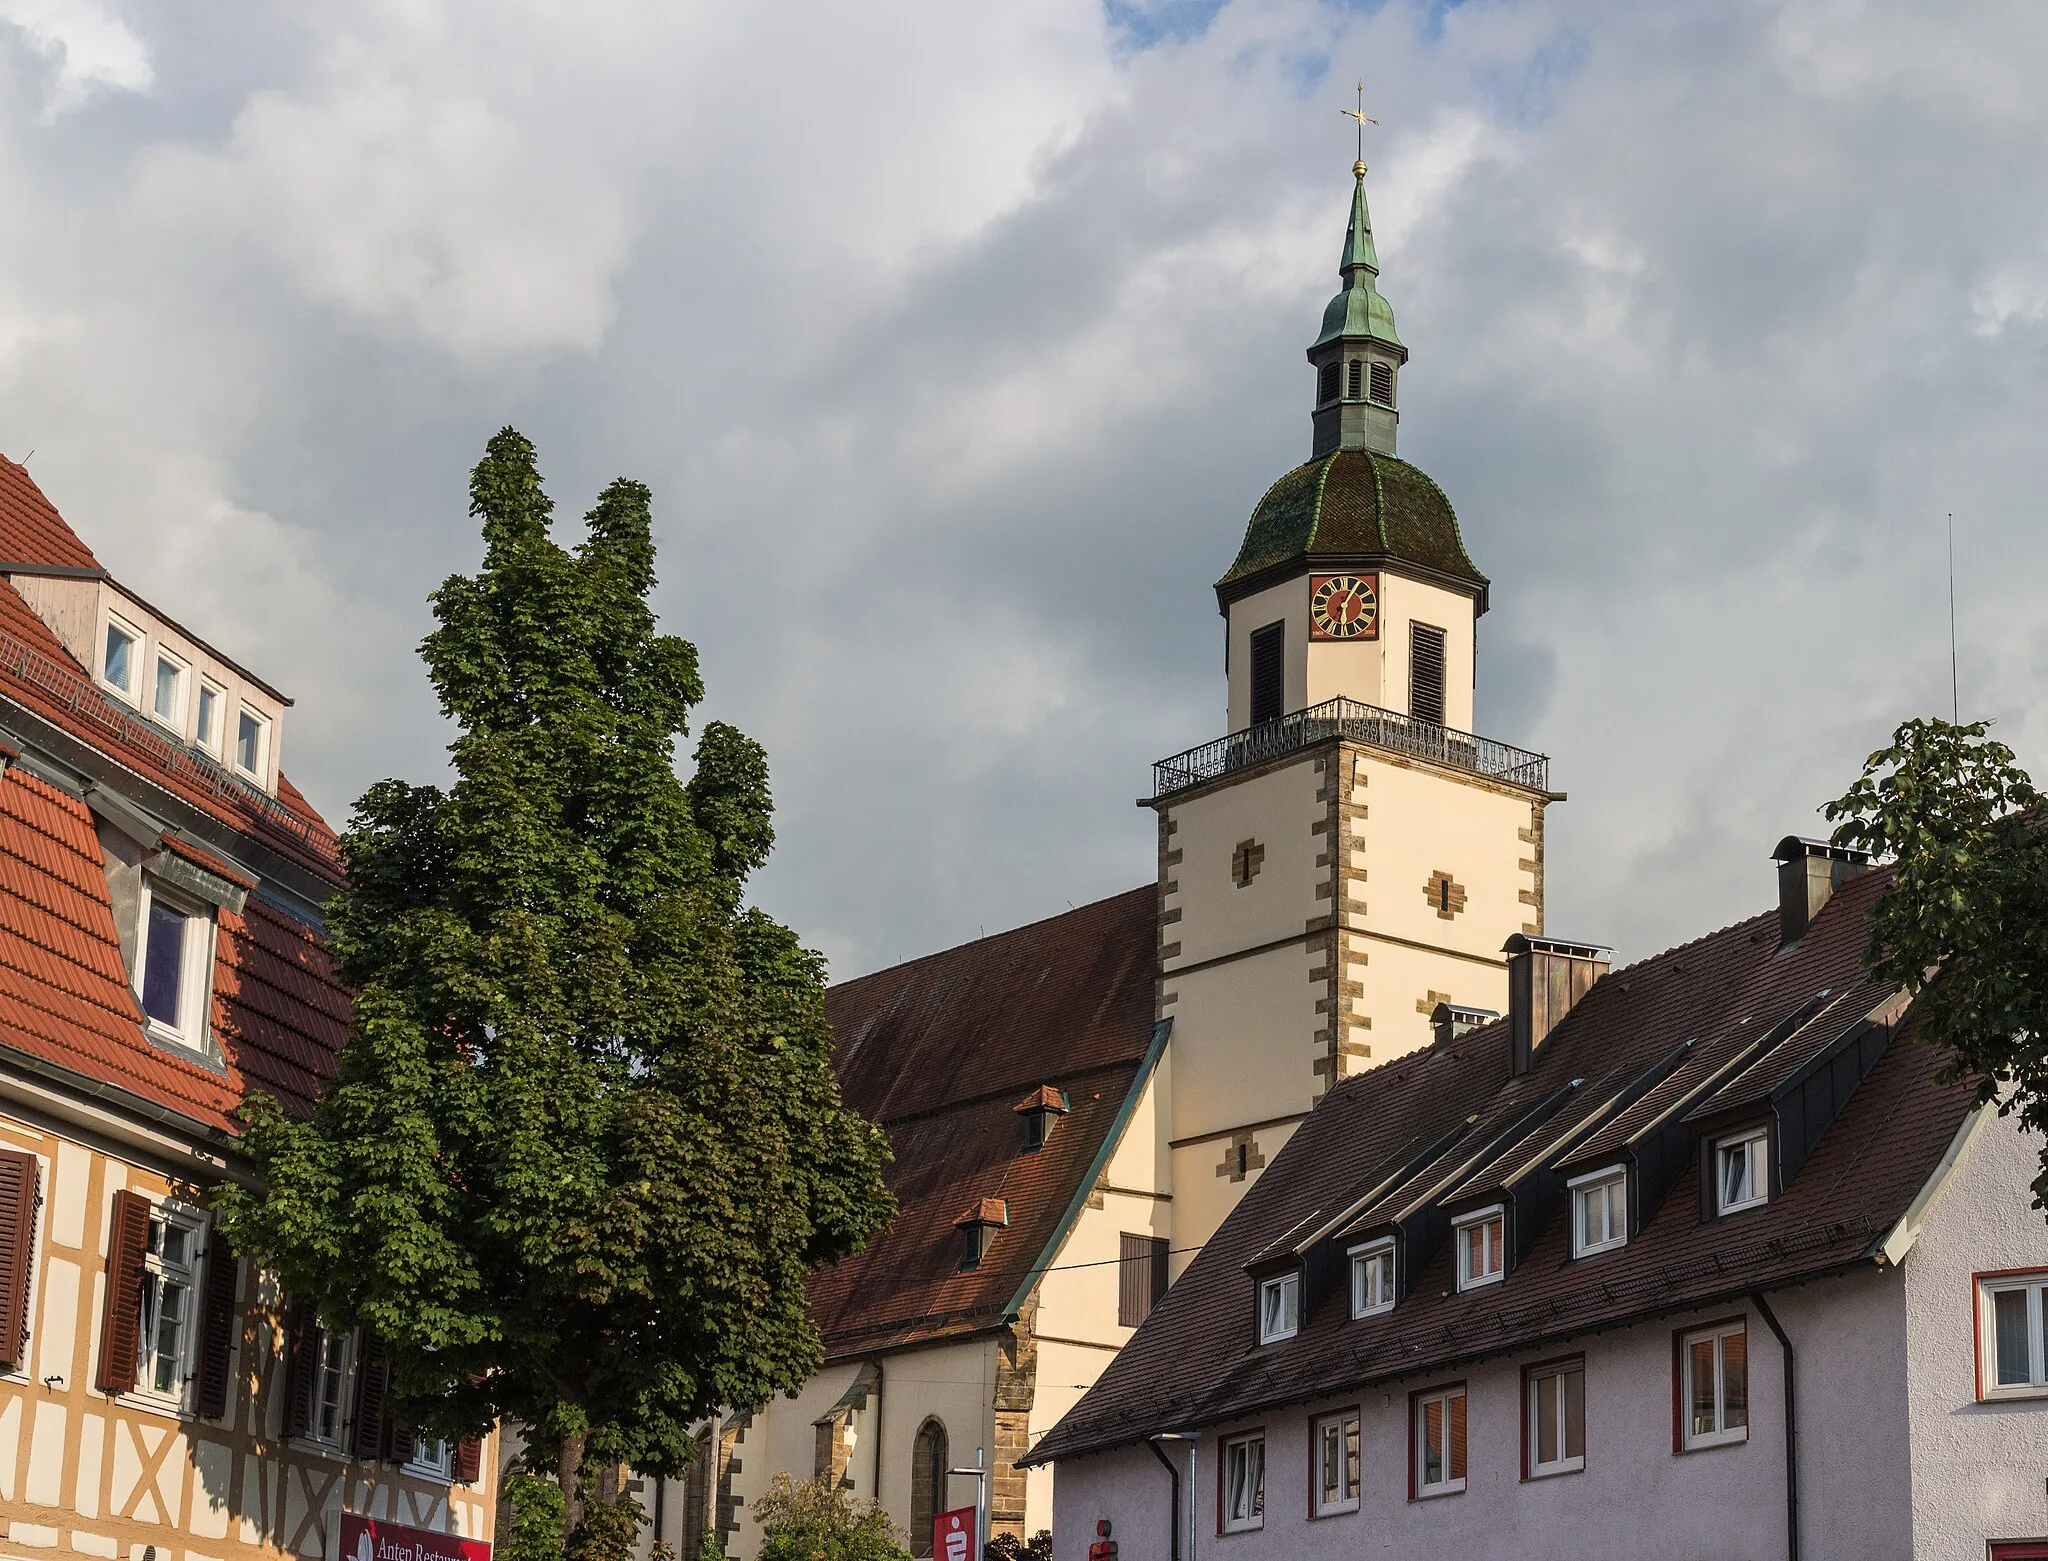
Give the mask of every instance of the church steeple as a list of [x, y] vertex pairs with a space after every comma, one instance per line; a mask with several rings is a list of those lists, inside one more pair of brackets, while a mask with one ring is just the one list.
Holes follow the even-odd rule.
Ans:
[[1361, 158], [1353, 167], [1355, 185], [1339, 272], [1345, 285], [1325, 309], [1321, 332], [1306, 354], [1317, 372], [1312, 457], [1340, 449], [1395, 454], [1398, 419], [1395, 382], [1408, 355], [1396, 332], [1391, 304], [1376, 290], [1379, 268], [1364, 185], [1366, 165]]

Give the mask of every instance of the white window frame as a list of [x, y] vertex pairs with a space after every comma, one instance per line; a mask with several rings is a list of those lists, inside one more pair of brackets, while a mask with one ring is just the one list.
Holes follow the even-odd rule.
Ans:
[[158, 901], [184, 916], [186, 926], [182, 956], [177, 1023], [167, 1023], [143, 1011], [146, 1029], [152, 1037], [194, 1052], [211, 1055], [211, 978], [217, 950], [217, 924], [209, 908], [174, 892], [167, 892], [151, 874], [143, 873], [136, 937], [136, 957], [132, 987], [139, 1007], [145, 991], [153, 908]]
[[[1526, 1478], [1535, 1479], [1582, 1471], [1585, 1466], [1585, 1364], [1583, 1356], [1541, 1363], [1528, 1369], [1523, 1376], [1524, 1410], [1527, 1453]], [[1555, 1448], [1559, 1456], [1547, 1461], [1541, 1459], [1542, 1397], [1538, 1383], [1554, 1379], [1558, 1385], [1553, 1397]], [[1567, 1380], [1574, 1375], [1578, 1377], [1580, 1401], [1580, 1448], [1576, 1454], [1568, 1452]]]
[[[1714, 1192], [1717, 1214], [1725, 1215], [1763, 1206], [1769, 1201], [1770, 1152], [1768, 1126], [1760, 1126], [1715, 1141], [1713, 1153]], [[1739, 1151], [1746, 1155], [1751, 1191], [1750, 1196], [1734, 1201], [1728, 1201], [1726, 1167], [1731, 1155]]]
[[[168, 1199], [152, 1201], [143, 1267], [145, 1285], [153, 1285], [159, 1319], [163, 1288], [168, 1282], [184, 1289], [183, 1308], [172, 1364], [175, 1387], [162, 1391], [153, 1384], [159, 1329], [152, 1317], [149, 1293], [138, 1305], [136, 1384], [120, 1398], [147, 1408], [182, 1417], [188, 1412], [203, 1292], [204, 1250], [211, 1224], [201, 1210]], [[168, 1263], [157, 1249], [163, 1244], [158, 1232], [176, 1228], [185, 1234], [186, 1260], [180, 1264]]]
[[[1679, 1407], [1680, 1449], [1686, 1451], [1745, 1442], [1749, 1436], [1748, 1417], [1747, 1320], [1737, 1319], [1680, 1335]], [[1715, 1429], [1696, 1433], [1691, 1416], [1694, 1397], [1694, 1345], [1713, 1340]], [[1742, 1425], [1729, 1425], [1726, 1383], [1725, 1340], [1738, 1335], [1744, 1339], [1744, 1417]]]
[[[1467, 1454], [1469, 1467], [1469, 1401], [1465, 1384], [1459, 1383], [1415, 1395], [1411, 1401], [1411, 1433], [1415, 1500], [1461, 1493], [1466, 1489], [1466, 1475], [1452, 1475], [1451, 1405], [1454, 1400], [1465, 1401], [1467, 1417]], [[1427, 1478], [1428, 1459], [1426, 1441], [1427, 1409], [1432, 1404], [1442, 1405], [1443, 1448], [1442, 1479], [1431, 1483]]]
[[[1220, 1487], [1221, 1533], [1251, 1532], [1263, 1527], [1263, 1504], [1266, 1467], [1266, 1438], [1263, 1430], [1223, 1439], [1220, 1450]], [[1242, 1501], [1235, 1466], [1243, 1464]]]
[[[1457, 1287], [1462, 1292], [1501, 1283], [1505, 1276], [1504, 1236], [1505, 1232], [1505, 1204], [1496, 1204], [1457, 1218], [1453, 1223], [1453, 1238], [1456, 1249]], [[1471, 1269], [1467, 1233], [1476, 1227], [1498, 1227], [1482, 1237], [1482, 1253], [1491, 1259], [1491, 1267], [1475, 1273]]]
[[[194, 743], [204, 751], [218, 756], [222, 751], [229, 700], [227, 690], [218, 683], [202, 674], [195, 679], [196, 686], [193, 701], [192, 730]], [[210, 734], [200, 730], [199, 720], [201, 704], [206, 695], [212, 695], [214, 715], [213, 727]]]
[[[1362, 1480], [1362, 1415], [1354, 1408], [1315, 1418], [1311, 1428], [1311, 1505], [1314, 1518], [1360, 1511]], [[1333, 1440], [1339, 1469], [1339, 1494], [1330, 1498], [1324, 1477]]]
[[[1384, 1238], [1349, 1249], [1348, 1255], [1351, 1316], [1355, 1319], [1378, 1315], [1393, 1309], [1397, 1298], [1396, 1264], [1393, 1238]], [[1377, 1300], [1368, 1296], [1367, 1276], [1369, 1269], [1378, 1269], [1383, 1264], [1386, 1281]]]
[[[149, 676], [147, 680], [145, 712], [150, 719], [177, 732], [182, 739], [188, 725], [192, 668], [186, 660], [158, 644], [149, 656]], [[157, 674], [162, 665], [169, 665], [176, 673], [176, 690], [173, 715], [166, 716], [158, 710], [156, 699]]]
[[[97, 652], [96, 680], [101, 687], [115, 693], [126, 703], [136, 707], [141, 703], [140, 684], [144, 662], [148, 660], [149, 638], [139, 627], [117, 614], [110, 612], [103, 616]], [[126, 685], [112, 680], [107, 671], [107, 652], [109, 632], [119, 632], [130, 641], [129, 664], [130, 680]]]
[[[230, 760], [234, 768], [252, 779], [263, 782], [268, 774], [270, 753], [271, 723], [268, 717], [246, 704], [236, 706], [236, 737], [229, 742], [223, 734]], [[243, 719], [253, 721], [256, 732], [256, 762], [253, 768], [243, 765], [241, 758], [240, 726]]]
[[417, 1435], [413, 1442], [413, 1451], [401, 1468], [409, 1476], [453, 1484], [453, 1447], [443, 1439]]
[[[317, 1352], [314, 1366], [308, 1427], [293, 1442], [331, 1456], [345, 1456], [356, 1354], [356, 1334], [353, 1329], [338, 1336], [317, 1322], [313, 1329], [313, 1347]], [[334, 1428], [331, 1436], [320, 1429], [323, 1401], [323, 1387], [331, 1374], [336, 1384]]]
[[[1263, 1345], [1294, 1338], [1299, 1331], [1301, 1303], [1301, 1274], [1299, 1270], [1290, 1270], [1261, 1280], [1259, 1287], [1259, 1342]], [[1278, 1301], [1278, 1316], [1274, 1315], [1274, 1301]]]
[[[1628, 1242], [1628, 1206], [1626, 1167], [1610, 1167], [1573, 1178], [1567, 1183], [1571, 1206], [1573, 1257], [1580, 1258], [1618, 1249]], [[1609, 1234], [1599, 1240], [1588, 1240], [1586, 1201], [1596, 1192], [1602, 1194]]]
[[[1980, 1365], [1979, 1398], [1986, 1401], [2048, 1398], [2048, 1340], [2044, 1340], [2044, 1309], [2048, 1309], [2048, 1268], [1980, 1275], [1976, 1284], [1978, 1358]], [[1999, 1383], [1995, 1296], [2022, 1291], [2026, 1297], [2029, 1380], [2024, 1383]]]

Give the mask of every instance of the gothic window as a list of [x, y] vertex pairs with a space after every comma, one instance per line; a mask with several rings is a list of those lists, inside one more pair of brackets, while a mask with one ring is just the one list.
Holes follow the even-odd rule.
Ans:
[[1440, 726], [1445, 721], [1446, 647], [1446, 630], [1421, 623], [1411, 623], [1410, 672], [1410, 714], [1417, 720]]
[[1362, 362], [1354, 359], [1350, 361], [1348, 368], [1348, 379], [1347, 394], [1350, 399], [1358, 399], [1362, 392]]
[[949, 1462], [947, 1435], [942, 1423], [930, 1418], [920, 1428], [914, 1441], [911, 1477], [911, 1505], [910, 1546], [913, 1557], [932, 1556], [933, 1525], [937, 1514], [945, 1508], [947, 1484], [946, 1470]]
[[1284, 704], [1284, 620], [1253, 630], [1250, 637], [1250, 724], [1255, 726], [1281, 717]]
[[1394, 404], [1394, 378], [1392, 365], [1384, 362], [1373, 362], [1370, 371], [1371, 400], [1390, 407]]
[[1319, 372], [1318, 395], [1318, 405], [1337, 400], [1339, 377], [1339, 364], [1334, 358], [1322, 364]]

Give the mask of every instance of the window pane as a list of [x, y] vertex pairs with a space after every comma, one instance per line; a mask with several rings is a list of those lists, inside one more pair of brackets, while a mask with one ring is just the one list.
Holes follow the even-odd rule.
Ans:
[[134, 642], [131, 636], [110, 624], [107, 631], [104, 659], [104, 676], [106, 681], [124, 689], [130, 686], [132, 678], [132, 651]]
[[205, 746], [211, 746], [214, 740], [217, 696], [213, 690], [202, 685], [199, 690], [196, 729], [196, 736], [199, 743]]
[[1534, 1390], [1535, 1448], [1537, 1464], [1551, 1464], [1559, 1457], [1557, 1442], [1559, 1424], [1558, 1395], [1559, 1377], [1547, 1374], [1535, 1378], [1532, 1384]]
[[1464, 1232], [1465, 1272], [1468, 1278], [1478, 1277], [1484, 1272], [1483, 1265], [1484, 1256], [1483, 1235], [1481, 1226], [1467, 1226]]
[[1723, 1392], [1724, 1410], [1721, 1429], [1730, 1430], [1746, 1427], [1747, 1392], [1746, 1387], [1746, 1332], [1736, 1331], [1725, 1336], [1721, 1341], [1723, 1354]]
[[1721, 1204], [1725, 1208], [1747, 1201], [1747, 1156], [1743, 1145], [1730, 1145], [1721, 1150]]
[[1250, 1489], [1250, 1515], [1254, 1518], [1262, 1517], [1263, 1508], [1263, 1440], [1256, 1440], [1247, 1444], [1246, 1453], [1248, 1469], [1248, 1482]]
[[250, 714], [244, 712], [239, 716], [236, 746], [236, 762], [245, 770], [255, 774], [259, 767], [261, 727], [259, 722]]
[[1354, 1417], [1344, 1421], [1344, 1438], [1345, 1458], [1343, 1496], [1347, 1499], [1355, 1498], [1360, 1494], [1361, 1476], [1361, 1434], [1360, 1421]]
[[156, 666], [153, 705], [156, 714], [167, 720], [175, 720], [178, 714], [179, 670], [172, 662], [160, 659]]
[[1443, 1423], [1444, 1402], [1440, 1399], [1431, 1399], [1422, 1404], [1421, 1450], [1422, 1483], [1426, 1485], [1441, 1484], [1444, 1478], [1443, 1455], [1444, 1450]]
[[1996, 1341], [1996, 1384], [2001, 1385], [2027, 1385], [2031, 1380], [2031, 1365], [2028, 1332], [2028, 1297], [2026, 1289], [2004, 1289], [1992, 1293]]
[[184, 1285], [166, 1279], [159, 1281], [159, 1301], [155, 1347], [156, 1360], [153, 1384], [159, 1392], [177, 1392], [181, 1386], [179, 1379], [180, 1346], [188, 1291]]
[[1715, 1341], [1711, 1338], [1693, 1340], [1688, 1347], [1689, 1433], [1693, 1436], [1709, 1435], [1719, 1429], [1716, 1417], [1715, 1390]]
[[186, 918], [182, 913], [158, 901], [152, 900], [146, 936], [142, 1001], [145, 1014], [171, 1027], [178, 1027]]
[[1229, 1447], [1226, 1457], [1226, 1514], [1229, 1521], [1242, 1521], [1247, 1512], [1246, 1489], [1246, 1450], [1243, 1443]]
[[1582, 1368], [1572, 1368], [1565, 1373], [1563, 1379], [1564, 1418], [1563, 1453], [1566, 1458], [1584, 1458], [1584, 1374]]

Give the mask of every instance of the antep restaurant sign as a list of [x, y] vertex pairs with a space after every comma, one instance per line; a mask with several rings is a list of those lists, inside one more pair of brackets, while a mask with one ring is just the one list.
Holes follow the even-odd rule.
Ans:
[[351, 1513], [342, 1513], [340, 1521], [340, 1561], [490, 1561], [493, 1546], [488, 1542], [374, 1519]]

